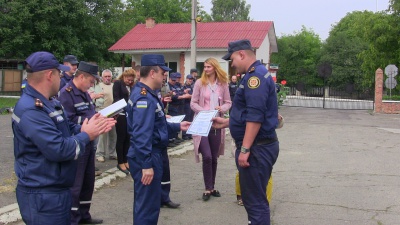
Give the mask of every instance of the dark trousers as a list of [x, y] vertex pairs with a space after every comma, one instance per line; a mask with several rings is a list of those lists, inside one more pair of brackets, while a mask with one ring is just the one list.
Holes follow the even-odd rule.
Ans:
[[221, 130], [211, 130], [207, 137], [201, 137], [201, 141], [199, 147], [199, 151], [202, 155], [202, 165], [204, 182], [206, 190], [214, 190], [215, 180], [217, 170], [218, 158], [218, 154], [220, 146], [221, 140]]
[[95, 152], [93, 148], [93, 142], [91, 142], [86, 146], [85, 153], [78, 158], [77, 165], [77, 171], [74, 184], [71, 190], [72, 197], [71, 220], [71, 225], [78, 225], [79, 221], [83, 219], [88, 220], [92, 218], [89, 212], [91, 204], [92, 197], [94, 189], [95, 175], [95, 161], [94, 163], [95, 156]]
[[141, 163], [134, 158], [128, 158], [129, 165], [130, 167], [131, 175], [134, 180], [134, 193], [133, 216], [133, 220], [135, 225], [155, 225], [157, 224], [160, 211], [161, 193], [161, 178], [163, 172], [162, 157], [161, 153], [152, 153], [151, 156], [153, 164], [154, 176], [152, 182], [148, 185], [143, 185], [141, 181], [142, 177], [142, 172]]
[[[183, 113], [183, 105], [173, 105], [169, 104], [168, 111], [168, 115], [175, 116], [182, 115]], [[171, 135], [172, 138], [177, 138], [179, 132], [176, 133]]]
[[171, 201], [169, 196], [171, 188], [170, 177], [170, 168], [168, 155], [167, 150], [163, 151], [162, 151], [163, 171], [161, 181], [161, 205], [167, 203]]
[[68, 188], [64, 189], [57, 190], [41, 189], [31, 189], [21, 186], [17, 186], [16, 191], [16, 195], [19, 208], [22, 218], [25, 224], [32, 225], [71, 225], [71, 216], [70, 212], [71, 208], [71, 193]]
[[[190, 102], [184, 104], [184, 112], [185, 116], [184, 121], [187, 121], [192, 122], [194, 114], [195, 113], [191, 110], [190, 106]], [[182, 131], [182, 136], [184, 137], [188, 137], [192, 135], [190, 134], [186, 134], [186, 131]]]
[[117, 139], [116, 144], [116, 148], [118, 163], [119, 164], [127, 163], [127, 153], [129, 149], [130, 143], [130, 137], [127, 130], [127, 124], [126, 115], [119, 115], [117, 119], [116, 128]]
[[238, 167], [238, 157], [240, 153], [240, 147], [236, 149], [236, 164], [239, 171], [239, 178], [241, 191], [242, 195], [243, 203], [248, 215], [249, 224], [254, 225], [270, 225], [270, 213], [269, 204], [265, 194], [268, 181], [270, 178], [273, 166], [278, 157], [279, 151], [279, 142], [277, 141], [272, 143], [261, 145], [251, 146], [249, 160], [250, 166], [246, 168]]

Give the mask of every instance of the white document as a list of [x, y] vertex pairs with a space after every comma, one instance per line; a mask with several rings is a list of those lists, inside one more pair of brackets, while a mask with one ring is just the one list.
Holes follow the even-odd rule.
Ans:
[[123, 111], [123, 110], [127, 105], [126, 101], [123, 99], [120, 100], [105, 108], [99, 111], [100, 114], [106, 117], [112, 117]]
[[166, 119], [167, 122], [174, 123], [179, 123], [184, 119], [185, 115], [180, 115], [178, 116], [173, 116], [171, 117]]
[[187, 131], [187, 134], [190, 134], [202, 136], [208, 136], [212, 123], [212, 118], [215, 117], [218, 112], [218, 110], [211, 110], [209, 111], [200, 111], [196, 116]]

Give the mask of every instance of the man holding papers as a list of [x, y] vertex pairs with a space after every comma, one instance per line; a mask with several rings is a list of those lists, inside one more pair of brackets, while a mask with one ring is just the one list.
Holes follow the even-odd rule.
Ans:
[[190, 124], [189, 122], [185, 122], [173, 124], [166, 121], [163, 104], [158, 97], [156, 91], [162, 87], [162, 84], [164, 71], [170, 71], [171, 69], [166, 67], [163, 55], [148, 54], [142, 56], [140, 76], [140, 81], [135, 86], [128, 102], [127, 112], [128, 131], [131, 136], [130, 143], [130, 147], [127, 155], [131, 173], [134, 183], [134, 224], [148, 225], [153, 224], [157, 224], [161, 205], [161, 180], [163, 173], [163, 161], [162, 152], [167, 149], [169, 135], [180, 130], [187, 130]]
[[[98, 75], [98, 66], [87, 62], [81, 61], [78, 67], [78, 69], [73, 79], [60, 90], [59, 100], [67, 113], [69, 119], [73, 122], [78, 124], [82, 124], [84, 120], [92, 118], [95, 113], [95, 107], [91, 98], [88, 92], [89, 88], [93, 86]], [[71, 189], [72, 196], [71, 219], [71, 224], [76, 225], [80, 223], [95, 224], [101, 224], [103, 220], [92, 218], [89, 211], [91, 206], [92, 195], [94, 190], [95, 177], [95, 153], [94, 142], [92, 141], [86, 145], [85, 153], [78, 160], [78, 165], [74, 185]]]
[[265, 195], [267, 183], [270, 178], [273, 166], [277, 159], [279, 152], [279, 143], [275, 129], [278, 125], [278, 108], [277, 97], [275, 89], [275, 83], [264, 65], [257, 59], [249, 40], [237, 40], [229, 43], [228, 52], [222, 59], [231, 60], [231, 66], [235, 68], [237, 73], [245, 74], [241, 81], [237, 91], [233, 100], [233, 105], [230, 116], [229, 126], [231, 134], [236, 144], [236, 162], [239, 173], [240, 185], [243, 203], [248, 215], [249, 224], [256, 225], [270, 225], [270, 214], [269, 203]]

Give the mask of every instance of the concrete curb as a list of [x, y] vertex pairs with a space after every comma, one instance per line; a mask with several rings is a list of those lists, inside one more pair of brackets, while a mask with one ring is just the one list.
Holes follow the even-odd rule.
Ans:
[[[100, 174], [100, 176], [96, 177], [94, 191], [98, 190], [105, 185], [107, 185], [118, 178], [123, 178], [130, 177], [116, 168], [112, 168]], [[16, 222], [22, 219], [20, 213], [19, 208], [17, 203], [13, 203], [13, 204], [0, 208], [0, 225], [8, 224], [11, 223]], [[193, 149], [193, 141], [185, 141], [179, 145], [168, 150], [168, 156], [178, 156], [184, 154], [189, 151]]]

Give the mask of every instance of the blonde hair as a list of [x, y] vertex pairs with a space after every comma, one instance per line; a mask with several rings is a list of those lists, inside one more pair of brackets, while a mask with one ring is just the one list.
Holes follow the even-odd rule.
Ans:
[[[228, 75], [221, 67], [218, 61], [214, 58], [207, 58], [204, 63], [211, 64], [209, 65], [213, 66], [215, 71], [216, 77], [217, 80], [222, 83], [228, 83], [229, 80]], [[203, 71], [200, 79], [202, 83], [202, 85], [207, 85], [208, 83], [208, 78], [204, 71]]]
[[124, 76], [125, 77], [129, 77], [132, 76], [135, 78], [136, 77], [136, 73], [134, 69], [127, 69], [129, 70], [125, 70], [117, 79], [123, 81]]

